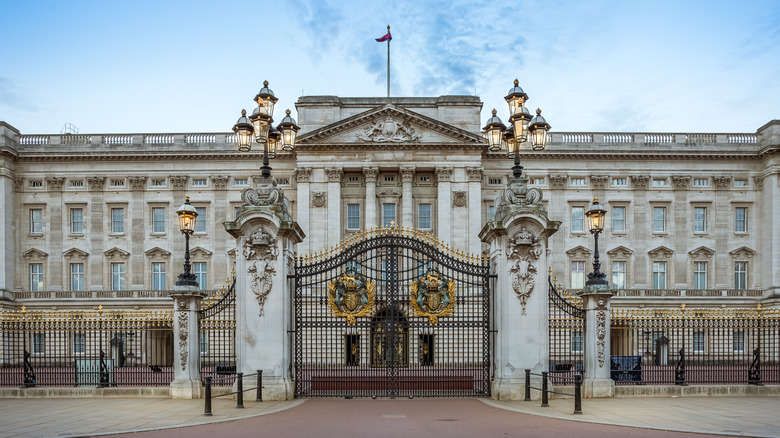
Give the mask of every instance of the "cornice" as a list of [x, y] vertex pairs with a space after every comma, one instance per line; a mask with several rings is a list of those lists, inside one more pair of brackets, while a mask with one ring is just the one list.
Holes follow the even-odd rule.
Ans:
[[[629, 161], [644, 160], [700, 160], [704, 159], [713, 160], [758, 160], [762, 158], [758, 153], [745, 154], [725, 153], [699, 152], [693, 152], [688, 154], [682, 153], [671, 153], [667, 152], [649, 153], [645, 151], [638, 151], [634, 153], [628, 152], [617, 153], [593, 151], [594, 152], [556, 152], [552, 153], [538, 152], [534, 152], [523, 155], [521, 159], [530, 160], [621, 160]], [[497, 153], [484, 153], [482, 159], [493, 160], [507, 160], [506, 155]]]

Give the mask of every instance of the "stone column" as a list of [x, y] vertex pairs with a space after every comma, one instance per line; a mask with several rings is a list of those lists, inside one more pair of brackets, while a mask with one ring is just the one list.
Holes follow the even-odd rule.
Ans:
[[413, 227], [413, 220], [414, 216], [413, 211], [413, 197], [412, 190], [415, 171], [415, 166], [400, 166], [400, 172], [402, 183], [402, 203], [401, 226], [408, 227]]
[[587, 286], [579, 295], [582, 299], [585, 312], [585, 340], [584, 363], [585, 370], [583, 378], [583, 396], [595, 398], [600, 397], [614, 397], [614, 382], [610, 377], [610, 336], [611, 322], [610, 303], [614, 292], [608, 290], [598, 289]]
[[451, 242], [451, 228], [452, 214], [451, 184], [450, 179], [453, 171], [452, 167], [436, 167], [435, 174], [437, 181], [437, 232], [439, 239], [447, 242]]
[[173, 363], [174, 373], [174, 379], [170, 385], [171, 397], [175, 399], [197, 399], [201, 397], [200, 359], [199, 340], [199, 324], [198, 313], [200, 309], [201, 301], [207, 294], [199, 290], [197, 286], [175, 286], [171, 297], [174, 301], [174, 359]]
[[341, 241], [342, 231], [345, 228], [341, 222], [341, 181], [343, 173], [343, 169], [339, 168], [325, 168], [328, 180], [327, 187], [327, 240], [323, 246], [324, 249], [327, 249], [329, 245], [333, 245]]
[[366, 230], [377, 226], [377, 213], [376, 190], [376, 184], [378, 176], [378, 167], [364, 167], [363, 170], [366, 190], [365, 199], [365, 222], [362, 228]]
[[21, 190], [21, 179], [17, 188], [15, 181], [15, 160], [11, 159], [11, 154], [15, 155], [18, 148], [18, 141], [19, 131], [0, 120], [0, 148], [7, 150], [12, 153], [2, 155], [0, 159], [0, 201], [4, 207], [0, 217], [0, 239], [3, 243], [3, 247], [0, 251], [0, 300], [12, 300], [11, 292], [16, 288], [14, 277], [16, 269], [17, 256], [16, 252], [17, 236], [21, 231], [15, 223], [14, 217], [19, 211], [15, 206], [16, 188]]
[[[263, 400], [290, 400], [294, 395], [291, 367], [291, 345], [289, 332], [292, 328], [290, 288], [287, 278], [293, 268], [294, 245], [301, 242], [305, 236], [297, 223], [293, 222], [289, 212], [289, 203], [282, 191], [270, 180], [265, 184], [242, 192], [243, 204], [234, 222], [224, 222], [225, 229], [236, 239], [236, 319], [237, 325], [236, 342], [237, 370], [248, 375], [263, 370]], [[257, 384], [256, 377], [244, 378], [244, 388]]]
[[[479, 235], [482, 241], [490, 245], [491, 268], [496, 275], [493, 309], [496, 329], [494, 362], [495, 376], [492, 388], [492, 397], [503, 400], [515, 400], [524, 398], [525, 369], [531, 369], [534, 374], [549, 370], [549, 352], [547, 270], [549, 265], [548, 254], [548, 240], [559, 228], [560, 222], [549, 220], [542, 204], [542, 192], [537, 188], [527, 189], [527, 179], [511, 180], [507, 187], [500, 193], [494, 218], [485, 225]], [[533, 377], [533, 386], [540, 387], [541, 377]]]
[[479, 232], [482, 227], [482, 191], [481, 187], [482, 179], [482, 168], [474, 167], [466, 169], [468, 177], [468, 213], [469, 217], [468, 222], [469, 226], [468, 233], [468, 252], [475, 254], [480, 254], [482, 250], [481, 242], [479, 238]]
[[[300, 167], [295, 170], [295, 175], [297, 183], [297, 213], [296, 218], [299, 225], [306, 233], [310, 233], [309, 225], [310, 221], [310, 180], [312, 169]], [[308, 242], [303, 242], [298, 249], [300, 252], [308, 254], [312, 251]]]
[[[104, 211], [105, 207], [103, 193], [106, 178], [102, 176], [96, 176], [92, 177], [87, 177], [87, 183], [90, 194], [89, 217], [90, 223], [89, 252], [96, 255], [84, 261], [84, 289], [96, 291], [103, 290], [103, 259], [100, 255], [107, 245], [104, 246], [104, 240], [110, 232], [110, 216], [107, 221], [106, 214], [110, 215], [110, 211]], [[64, 268], [68, 273], [70, 268], [66, 262]], [[66, 278], [67, 289], [70, 288], [69, 280]], [[180, 250], [183, 251], [183, 242]]]

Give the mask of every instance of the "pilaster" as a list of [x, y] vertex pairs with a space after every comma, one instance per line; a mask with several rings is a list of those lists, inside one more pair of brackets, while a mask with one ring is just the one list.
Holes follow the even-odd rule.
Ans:
[[452, 167], [436, 167], [435, 174], [437, 181], [437, 223], [438, 237], [443, 241], [448, 243], [452, 241], [451, 237], [451, 206], [452, 202], [451, 189], [451, 184], [450, 180], [453, 171]]
[[[297, 185], [297, 211], [296, 218], [299, 225], [306, 233], [310, 232], [309, 228], [310, 220], [310, 180], [312, 169], [300, 167], [295, 170], [295, 174]], [[298, 249], [300, 253], [310, 253], [311, 249], [308, 241], [304, 241]]]
[[415, 171], [415, 166], [400, 166], [400, 172], [402, 183], [402, 204], [401, 225], [405, 227], [413, 227], [413, 199], [412, 190]]
[[376, 184], [378, 176], [378, 167], [364, 167], [363, 169], [365, 185], [365, 223], [362, 229], [367, 230], [377, 226], [377, 212], [376, 189]]
[[582, 298], [585, 315], [585, 339], [583, 388], [583, 396], [593, 398], [614, 397], [614, 382], [610, 377], [610, 364], [611, 299], [614, 295], [613, 291], [585, 287], [578, 295]]
[[343, 169], [334, 167], [332, 168], [326, 168], [327, 180], [327, 238], [325, 248], [337, 242], [341, 241], [342, 230], [341, 215], [341, 181], [343, 174]]
[[175, 286], [171, 297], [174, 302], [173, 338], [175, 343], [173, 363], [174, 379], [170, 385], [171, 397], [175, 399], [197, 399], [201, 397], [200, 359], [199, 340], [199, 326], [198, 313], [200, 309], [200, 303], [207, 293], [199, 291], [197, 286]]
[[483, 172], [482, 168], [476, 167], [471, 167], [466, 169], [468, 177], [468, 222], [469, 226], [468, 239], [468, 252], [474, 254], [478, 254], [482, 252], [482, 246], [479, 237], [479, 233], [483, 225], [482, 222], [482, 176]]

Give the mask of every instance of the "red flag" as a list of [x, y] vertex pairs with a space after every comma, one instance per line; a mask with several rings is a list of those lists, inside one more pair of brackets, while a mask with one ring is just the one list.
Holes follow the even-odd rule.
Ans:
[[392, 38], [390, 31], [388, 30], [387, 34], [386, 34], [380, 38], [377, 38], [376, 41], [379, 42], [389, 41], [393, 39]]

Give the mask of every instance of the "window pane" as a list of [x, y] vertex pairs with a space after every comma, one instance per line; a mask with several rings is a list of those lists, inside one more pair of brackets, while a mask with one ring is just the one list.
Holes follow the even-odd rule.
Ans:
[[573, 261], [571, 264], [571, 289], [580, 289], [584, 288], [585, 276], [585, 261]]
[[666, 262], [653, 262], [653, 289], [666, 289]]
[[111, 208], [112, 222], [112, 233], [124, 233], [124, 208]]
[[735, 262], [735, 289], [747, 289], [747, 262]]
[[41, 291], [44, 289], [43, 276], [43, 264], [30, 264], [30, 291]]
[[704, 331], [694, 331], [693, 344], [694, 353], [704, 353], [705, 347], [705, 335]]
[[165, 263], [152, 263], [152, 286], [153, 290], [164, 290], [166, 285], [166, 280]]
[[571, 333], [571, 353], [582, 353], [584, 350], [584, 336], [582, 330], [572, 330]]
[[153, 227], [152, 232], [155, 233], [165, 233], [165, 208], [152, 208], [153, 223]]
[[385, 227], [389, 227], [391, 224], [391, 222], [396, 222], [396, 205], [391, 203], [386, 204], [382, 204], [382, 225]]
[[197, 281], [201, 290], [207, 289], [207, 263], [203, 262], [198, 262], [193, 264], [193, 272], [196, 277], [196, 281]]
[[45, 333], [33, 333], [33, 354], [45, 354]]
[[83, 209], [79, 208], [75, 208], [70, 210], [71, 222], [71, 233], [78, 234], [83, 233]]
[[696, 207], [694, 210], [694, 231], [701, 233], [706, 232], [706, 208], [702, 207]]
[[665, 215], [666, 209], [663, 207], [653, 207], [653, 232], [665, 232]]
[[73, 338], [73, 354], [84, 354], [86, 351], [86, 337], [85, 333], [74, 333]]
[[431, 210], [431, 204], [418, 204], [418, 229], [432, 229]]
[[744, 352], [745, 340], [745, 332], [742, 330], [733, 330], [733, 348], [734, 352]]
[[360, 229], [360, 204], [347, 204], [347, 229], [352, 230], [356, 230]]
[[614, 207], [611, 214], [612, 220], [612, 230], [615, 232], [624, 232], [626, 228], [625, 227], [625, 207]]
[[198, 215], [196, 219], [194, 232], [199, 233], [207, 233], [207, 211], [206, 207], [195, 207], [196, 211]]
[[81, 263], [75, 263], [70, 265], [71, 278], [71, 282], [70, 289], [73, 291], [80, 291], [84, 290], [84, 265]]
[[694, 289], [707, 289], [707, 262], [694, 262]]
[[111, 263], [111, 290], [117, 291], [118, 290], [125, 290], [125, 263]]
[[747, 232], [747, 207], [737, 207], [735, 210], [735, 232]]
[[571, 214], [572, 228], [572, 232], [580, 232], [584, 231], [584, 207], [572, 207]]
[[612, 287], [615, 289], [625, 289], [626, 285], [626, 281], [625, 277], [626, 273], [626, 262], [612, 262]]
[[30, 209], [30, 233], [35, 234], [42, 234], [42, 209]]

